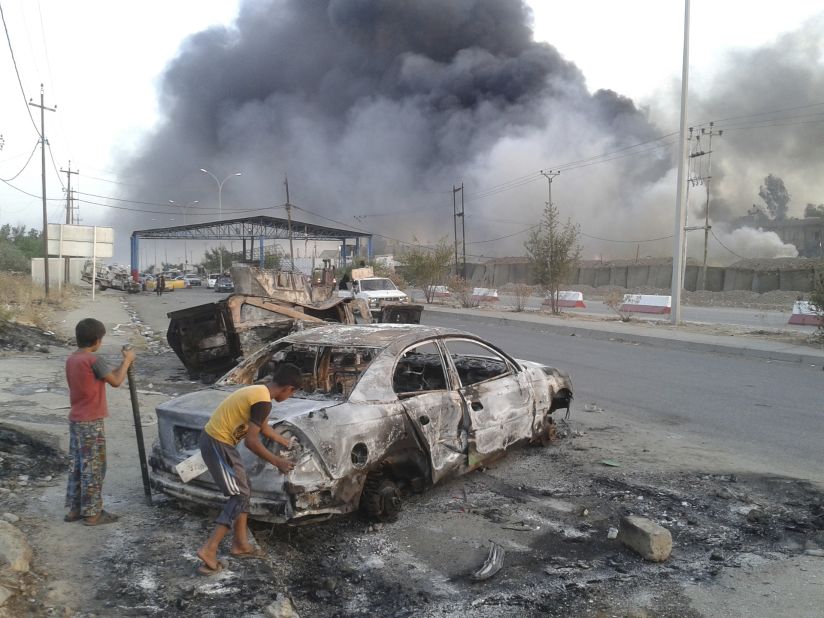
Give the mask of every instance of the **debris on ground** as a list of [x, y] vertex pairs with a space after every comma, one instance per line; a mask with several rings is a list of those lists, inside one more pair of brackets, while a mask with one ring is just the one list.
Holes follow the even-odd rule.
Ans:
[[492, 577], [500, 571], [503, 566], [505, 551], [501, 546], [493, 542], [490, 547], [489, 552], [485, 561], [481, 568], [476, 571], [472, 574], [472, 580], [477, 582], [486, 580]]
[[654, 562], [663, 562], [669, 558], [672, 550], [672, 537], [670, 531], [647, 518], [629, 515], [621, 519], [618, 535], [620, 541], [645, 559]]

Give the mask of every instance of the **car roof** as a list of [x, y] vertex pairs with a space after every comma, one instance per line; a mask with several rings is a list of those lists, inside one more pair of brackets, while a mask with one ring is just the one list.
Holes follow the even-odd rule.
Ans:
[[333, 325], [313, 328], [288, 336], [282, 340], [294, 343], [316, 344], [359, 347], [385, 348], [395, 343], [403, 345], [431, 337], [450, 335], [474, 336], [458, 330], [452, 329], [410, 324], [373, 324], [371, 325]]

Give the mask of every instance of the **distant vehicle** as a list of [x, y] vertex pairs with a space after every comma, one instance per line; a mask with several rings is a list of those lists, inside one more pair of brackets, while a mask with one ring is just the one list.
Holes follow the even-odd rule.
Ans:
[[187, 274], [183, 276], [184, 280], [188, 282], [190, 286], [194, 287], [202, 285], [202, 280], [198, 275], [194, 274]]
[[208, 274], [205, 279], [206, 283], [206, 287], [209, 289], [213, 289], [217, 280], [218, 276], [217, 274], [213, 273], [212, 274]]
[[221, 276], [218, 277], [214, 286], [215, 292], [222, 293], [227, 293], [234, 292], [234, 284], [232, 278], [229, 276]]
[[345, 298], [358, 298], [365, 301], [374, 317], [378, 318], [384, 306], [395, 303], [409, 303], [409, 298], [405, 293], [398, 289], [390, 279], [381, 277], [375, 277], [371, 266], [352, 270], [351, 280], [346, 289], [339, 290], [338, 296]]

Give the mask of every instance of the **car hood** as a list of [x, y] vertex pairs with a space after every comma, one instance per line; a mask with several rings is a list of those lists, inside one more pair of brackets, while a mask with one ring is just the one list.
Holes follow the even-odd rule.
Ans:
[[360, 293], [366, 295], [371, 298], [383, 299], [392, 298], [402, 298], [406, 296], [406, 294], [398, 290], [380, 290], [376, 291], [364, 291]]

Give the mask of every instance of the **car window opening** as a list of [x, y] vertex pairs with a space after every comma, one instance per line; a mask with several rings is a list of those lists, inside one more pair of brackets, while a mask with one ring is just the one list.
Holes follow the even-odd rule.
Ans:
[[391, 291], [399, 289], [388, 279], [365, 279], [360, 281], [360, 286], [362, 291]]
[[265, 380], [271, 373], [276, 365], [284, 362], [293, 364], [299, 367], [303, 375], [303, 388], [293, 396], [300, 398], [314, 399], [320, 397], [325, 398], [344, 399], [348, 398], [362, 375], [380, 351], [372, 348], [307, 345], [290, 344], [278, 350], [268, 358], [264, 357], [257, 372], [257, 380]]
[[509, 364], [491, 349], [471, 341], [461, 340], [445, 341], [448, 352], [458, 373], [462, 386], [469, 386], [507, 374], [509, 370]]
[[441, 356], [435, 344], [429, 343], [409, 350], [402, 355], [397, 364], [393, 377], [393, 390], [400, 395], [419, 392], [442, 390], [447, 388], [446, 377]]

